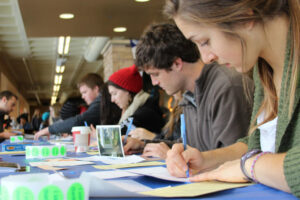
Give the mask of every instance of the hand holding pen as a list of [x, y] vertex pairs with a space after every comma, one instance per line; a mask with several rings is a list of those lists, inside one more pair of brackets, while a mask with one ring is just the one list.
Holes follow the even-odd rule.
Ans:
[[[184, 150], [186, 150], [187, 146], [186, 134], [186, 130], [185, 123], [184, 114], [182, 114], [180, 115], [181, 127], [181, 135], [184, 147]], [[189, 168], [187, 168], [186, 173], [186, 177], [189, 178]]]
[[184, 145], [179, 143], [173, 145], [171, 150], [168, 151], [166, 160], [167, 168], [169, 172], [172, 176], [179, 177], [187, 177], [187, 171], [189, 171], [189, 175], [196, 174], [205, 169], [204, 162], [204, 154], [197, 149], [195, 148], [190, 147], [186, 147], [186, 150], [184, 150]]

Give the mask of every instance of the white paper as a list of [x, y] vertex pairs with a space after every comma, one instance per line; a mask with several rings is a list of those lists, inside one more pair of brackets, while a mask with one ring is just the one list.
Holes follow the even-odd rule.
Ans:
[[146, 186], [133, 180], [111, 180], [107, 182], [111, 183], [112, 183], [112, 184], [117, 186], [123, 189], [125, 189], [131, 192], [145, 192], [153, 189], [151, 188]]
[[83, 165], [94, 164], [93, 162], [81, 161], [60, 161], [56, 162], [30, 162], [29, 164], [34, 167], [39, 166], [70, 166]]
[[131, 192], [126, 189], [124, 189], [113, 184], [108, 182], [108, 181], [103, 180], [96, 177], [90, 176], [90, 189], [89, 196], [92, 197], [148, 197], [145, 195], [133, 192]]
[[117, 157], [99, 156], [93, 156], [81, 158], [76, 158], [77, 160], [88, 161], [100, 161], [106, 164], [127, 164], [138, 163], [144, 161], [145, 159], [140, 156], [135, 155], [131, 155], [129, 156], [121, 157]]
[[4, 173], [15, 172], [16, 170], [16, 168], [10, 167], [0, 167], [0, 173]]
[[114, 170], [110, 171], [103, 171], [89, 172], [87, 173], [91, 175], [92, 176], [94, 176], [101, 179], [110, 179], [126, 177], [135, 176], [141, 176], [138, 174], [132, 173], [122, 170]]
[[165, 167], [149, 167], [145, 168], [137, 168], [125, 170], [128, 172], [135, 173], [142, 175], [153, 177], [160, 179], [171, 181], [180, 182], [189, 182], [189, 179], [187, 178], [180, 178], [172, 176], [169, 173]]

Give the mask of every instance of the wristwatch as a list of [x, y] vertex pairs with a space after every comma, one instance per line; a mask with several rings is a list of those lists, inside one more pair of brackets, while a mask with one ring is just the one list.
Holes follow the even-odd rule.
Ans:
[[252, 176], [249, 176], [245, 168], [245, 164], [246, 160], [257, 154], [261, 152], [261, 150], [259, 149], [254, 149], [252, 150], [251, 150], [246, 153], [241, 157], [240, 164], [241, 169], [246, 178], [246, 180], [253, 182], [255, 181], [250, 177]]

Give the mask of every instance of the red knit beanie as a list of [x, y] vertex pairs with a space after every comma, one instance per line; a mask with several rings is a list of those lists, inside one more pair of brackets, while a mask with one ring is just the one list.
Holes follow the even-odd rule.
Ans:
[[134, 93], [138, 93], [142, 88], [143, 84], [142, 78], [137, 69], [135, 65], [129, 67], [123, 68], [115, 72], [109, 77], [109, 81], [110, 81], [117, 85], [126, 90]]

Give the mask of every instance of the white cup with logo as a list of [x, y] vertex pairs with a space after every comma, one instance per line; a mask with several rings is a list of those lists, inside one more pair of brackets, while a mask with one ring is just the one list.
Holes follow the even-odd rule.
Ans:
[[71, 133], [72, 131], [74, 145], [75, 149], [75, 152], [86, 152], [89, 148], [90, 141], [90, 137], [91, 129], [89, 127], [83, 126], [74, 126], [76, 127], [72, 127]]

